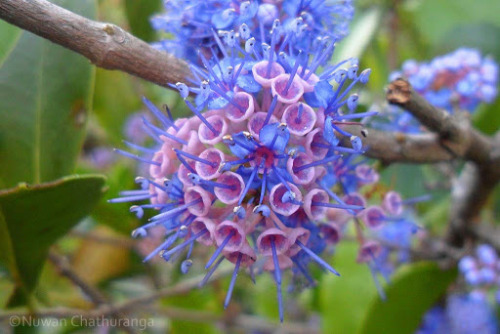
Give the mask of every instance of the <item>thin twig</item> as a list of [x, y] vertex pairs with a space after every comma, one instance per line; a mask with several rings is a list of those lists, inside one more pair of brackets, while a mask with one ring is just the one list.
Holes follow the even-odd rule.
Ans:
[[[95, 319], [119, 312], [125, 312], [134, 310], [142, 305], [150, 306], [152, 303], [161, 298], [169, 297], [187, 293], [193, 289], [198, 287], [199, 282], [203, 279], [204, 275], [184, 280], [173, 286], [164, 288], [141, 297], [133, 298], [121, 303], [112, 305], [104, 304], [92, 310], [87, 310], [64, 308], [42, 309], [36, 311], [35, 316], [42, 318], [50, 317], [55, 318], [69, 318], [77, 315], [83, 319]], [[4, 321], [13, 316], [32, 316], [29, 312], [10, 311], [0, 313], [0, 321]], [[220, 269], [212, 275], [210, 281], [217, 280], [230, 274], [234, 269], [227, 267]]]
[[59, 255], [52, 251], [50, 251], [48, 257], [49, 259], [54, 265], [60, 273], [63, 276], [67, 278], [75, 285], [80, 288], [83, 293], [96, 305], [101, 305], [107, 303], [106, 297], [102, 294], [97, 289], [86, 282], [77, 274], [73, 271], [68, 262], [64, 257]]
[[[48, 255], [49, 260], [53, 263], [62, 275], [70, 280], [74, 284], [81, 289], [84, 294], [97, 306], [107, 305], [108, 301], [106, 297], [98, 290], [83, 280], [79, 275], [74, 272], [66, 259], [52, 251]], [[128, 333], [136, 333], [135, 328], [128, 326], [122, 326], [120, 322], [117, 322], [121, 325], [119, 327], [123, 330]], [[124, 319], [125, 315], [119, 311], [110, 313], [110, 315], [117, 319]]]

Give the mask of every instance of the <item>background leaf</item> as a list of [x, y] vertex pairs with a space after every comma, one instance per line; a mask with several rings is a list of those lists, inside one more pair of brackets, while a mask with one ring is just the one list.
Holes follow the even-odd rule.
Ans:
[[360, 333], [380, 333], [389, 334], [414, 333], [418, 327], [424, 313], [445, 293], [448, 286], [455, 280], [457, 273], [455, 269], [445, 271], [440, 269], [437, 264], [428, 262], [422, 262], [400, 268], [392, 279], [392, 283], [386, 287], [387, 300], [384, 301], [379, 298], [375, 298], [372, 303]]
[[130, 0], [125, 0], [125, 8], [126, 14], [130, 27], [131, 32], [136, 36], [148, 42], [153, 41], [155, 33], [150, 24], [149, 20], [151, 16], [155, 14], [160, 12], [162, 2], [159, 0], [150, 0], [146, 1]]
[[383, 16], [382, 9], [375, 7], [360, 15], [353, 23], [349, 35], [339, 44], [334, 53], [331, 63], [335, 63], [351, 57], [357, 58], [361, 57], [365, 50], [376, 34], [379, 25]]
[[329, 274], [324, 274], [318, 287], [320, 308], [321, 313], [329, 316], [322, 317], [322, 333], [356, 333], [359, 329], [361, 325], [360, 319], [363, 317], [372, 299], [378, 297], [374, 282], [367, 265], [360, 264], [355, 261], [359, 247], [358, 243], [345, 241], [337, 246], [332, 266], [342, 275], [339, 277]]
[[[0, 70], [0, 187], [11, 187], [19, 182], [38, 183], [53, 180], [73, 172], [85, 132], [85, 127], [88, 111], [91, 107], [91, 99], [93, 83], [93, 66], [83, 57], [23, 30], [18, 39], [11, 39], [7, 51], [4, 50]], [[89, 18], [95, 18], [95, 0], [82, 0], [76, 1], [61, 0], [53, 2]], [[2, 25], [3, 31], [0, 37], [13, 28]], [[0, 49], [1, 57], [4, 48]]]
[[35, 287], [49, 248], [57, 239], [66, 233], [84, 217], [89, 214], [102, 195], [105, 178], [101, 176], [71, 176], [49, 183], [32, 186], [24, 184], [12, 189], [0, 192], [0, 242], [1, 252], [0, 259], [8, 269], [12, 278], [16, 284], [16, 290], [8, 303], [12, 306], [26, 303], [29, 295]]

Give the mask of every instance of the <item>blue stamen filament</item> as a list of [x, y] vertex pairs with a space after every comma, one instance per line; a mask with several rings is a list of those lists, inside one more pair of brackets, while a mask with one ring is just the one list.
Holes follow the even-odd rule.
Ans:
[[302, 117], [303, 111], [303, 105], [304, 104], [300, 103], [298, 108], [298, 112], [297, 116], [295, 120], [295, 121], [298, 125], [300, 122], [300, 118]]
[[230, 240], [236, 233], [236, 231], [232, 230], [226, 237], [221, 244], [216, 250], [205, 266], [205, 269], [208, 269], [213, 263], [219, 255]]
[[254, 169], [247, 182], [238, 202], [238, 206], [240, 206], [250, 187], [253, 181], [258, 170], [258, 167], [254, 167]]
[[143, 121], [145, 125], [155, 132], [156, 132], [157, 135], [163, 135], [168, 138], [173, 140], [183, 145], [187, 145], [188, 144], [186, 141], [179, 138], [159, 128], [152, 124], [146, 119], [143, 116]]
[[209, 231], [205, 228], [197, 233], [187, 240], [171, 249], [170, 250], [163, 253], [162, 256], [165, 260], [169, 259], [171, 255], [183, 249], [188, 245], [189, 245], [194, 242], [194, 241], [208, 232]]
[[110, 203], [118, 203], [127, 202], [144, 200], [152, 198], [158, 196], [155, 194], [142, 194], [144, 195], [131, 196], [119, 198], [111, 199], [107, 201]]
[[161, 244], [149, 254], [144, 258], [142, 262], [144, 263], [148, 261], [155, 256], [162, 250], [171, 246], [176, 240], [178, 236], [179, 232], [179, 230], [177, 230], [169, 235], [165, 242]]
[[181, 155], [193, 160], [197, 161], [204, 164], [208, 165], [212, 167], [217, 167], [218, 165], [217, 163], [208, 161], [209, 160], [204, 159], [186, 152], [174, 148], [173, 150], [174, 150], [177, 155], [177, 156]]
[[327, 263], [310, 249], [303, 244], [303, 243], [296, 239], [295, 243], [300, 247], [318, 264], [335, 275], [340, 276], [340, 274]]
[[161, 163], [143, 158], [123, 150], [119, 149], [114, 149], [114, 151], [120, 154], [129, 158], [131, 158], [138, 161], [147, 163], [153, 165], [157, 166], [161, 166]]
[[308, 74], [303, 79], [307, 81], [310, 77], [316, 70], [324, 61], [329, 55], [330, 51], [334, 48], [335, 44], [333, 41], [332, 41], [328, 47], [326, 49], [315, 63], [311, 64], [311, 69], [310, 67]]
[[276, 283], [277, 289], [277, 293], [279, 309], [279, 313], [280, 321], [283, 322], [284, 318], [283, 302], [281, 286], [282, 280], [281, 275], [281, 271], [277, 254], [275, 243], [275, 237], [271, 236], [270, 240], [272, 251], [273, 260], [274, 266], [274, 276]]
[[317, 166], [325, 164], [329, 162], [335, 161], [335, 160], [339, 159], [339, 156], [334, 155], [327, 158], [326, 158], [300, 166], [297, 167], [292, 169], [294, 173], [297, 173], [306, 169]]
[[281, 183], [285, 186], [288, 191], [293, 192], [291, 188], [288, 184], [288, 183], [278, 171], [278, 169], [274, 166], [272, 166], [272, 169], [279, 179]]
[[301, 54], [302, 51], [300, 51], [293, 68], [291, 74], [290, 72], [290, 77], [287, 83], [283, 92], [286, 95], [288, 93], [289, 89], [291, 86], [300, 64]]
[[146, 98], [142, 96], [142, 101], [146, 106], [164, 126], [167, 130], [171, 125], [174, 129], [178, 130], [171, 118], [170, 119], [166, 117], [165, 116], [153, 103]]
[[186, 104], [195, 115], [201, 120], [214, 135], [218, 136], [221, 133], [215, 129], [207, 120], [197, 109], [197, 108], [193, 106], [189, 100], [186, 99], [184, 100]]
[[208, 186], [222, 188], [226, 189], [235, 190], [237, 186], [233, 185], [228, 185], [226, 184], [213, 181], [203, 180], [204, 179], [200, 180], [200, 183], [204, 184]]
[[261, 205], [263, 201], [265, 195], [266, 189], [267, 173], [267, 169], [268, 168], [264, 169], [262, 182], [260, 198], [259, 203], [259, 205]]
[[242, 257], [243, 253], [239, 253], [235, 266], [228, 290], [226, 296], [224, 304], [224, 309], [226, 309], [229, 304], [232, 294], [236, 280], [238, 273]]
[[180, 212], [186, 209], [191, 206], [195, 205], [201, 202], [202, 202], [202, 197], [197, 199], [169, 211], [161, 213], [151, 218], [149, 221], [153, 221], [155, 222], [161, 219], [164, 219]]
[[135, 149], [142, 152], [147, 153], [153, 154], [156, 153], [156, 150], [152, 149], [145, 148], [136, 144], [132, 143], [128, 141], [123, 140], [123, 143], [129, 147], [133, 149]]
[[198, 286], [201, 287], [203, 287], [208, 281], [212, 275], [221, 263], [225, 258], [224, 256], [221, 256], [217, 261], [214, 266], [212, 266]]
[[277, 95], [275, 95], [269, 107], [268, 114], [267, 112], [266, 118], [263, 124], [263, 126], [267, 125], [273, 113], [277, 103]]
[[149, 194], [149, 190], [145, 189], [147, 190], [131, 190], [123, 191], [119, 192], [119, 195], [122, 196], [126, 196], [141, 195], [145, 195]]
[[293, 262], [299, 270], [309, 282], [310, 286], [314, 286], [317, 284], [307, 271], [300, 263], [300, 262], [293, 258], [292, 259]]
[[333, 208], [337, 208], [349, 210], [361, 210], [365, 208], [357, 205], [341, 204], [326, 203], [322, 202], [312, 201], [311, 204], [313, 206], [317, 206]]

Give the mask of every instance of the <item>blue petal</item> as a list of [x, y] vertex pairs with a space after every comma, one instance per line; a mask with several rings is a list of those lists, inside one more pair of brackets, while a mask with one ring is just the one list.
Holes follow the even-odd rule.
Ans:
[[266, 125], [262, 128], [259, 134], [259, 138], [262, 144], [276, 152], [283, 152], [287, 146], [290, 136], [289, 130], [285, 127], [282, 126], [278, 123], [274, 123]]
[[323, 135], [324, 139], [333, 146], [337, 146], [338, 145], [340, 140], [336, 137], [332, 123], [333, 120], [331, 116], [328, 116], [325, 121]]
[[239, 75], [236, 81], [236, 84], [245, 91], [249, 93], [256, 93], [260, 91], [261, 89], [261, 85], [255, 81], [253, 75], [248, 74], [250, 75]]

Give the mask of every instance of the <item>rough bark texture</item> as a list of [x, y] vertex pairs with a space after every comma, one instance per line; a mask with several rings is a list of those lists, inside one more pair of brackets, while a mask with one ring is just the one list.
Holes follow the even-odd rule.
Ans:
[[6, 21], [74, 51], [86, 57], [94, 64], [100, 67], [111, 70], [120, 70], [139, 77], [165, 87], [170, 83], [185, 81], [190, 74], [189, 68], [186, 62], [171, 55], [155, 49], [146, 43], [113, 24], [96, 22], [78, 15], [44, 0], [0, 0], [0, 17]]
[[389, 84], [387, 91], [387, 99], [390, 103], [398, 105], [411, 113], [424, 125], [439, 136], [440, 143], [451, 153], [467, 161], [465, 166], [459, 178], [454, 183], [452, 191], [452, 202], [450, 210], [450, 219], [446, 238], [449, 244], [456, 247], [462, 247], [468, 238], [481, 236], [476, 232], [484, 229], [478, 229], [475, 225], [479, 223], [481, 209], [484, 205], [500, 180], [500, 133], [494, 138], [490, 138], [480, 133], [471, 127], [470, 120], [461, 113], [451, 114], [433, 106], [413, 89], [405, 79], [397, 79]]

